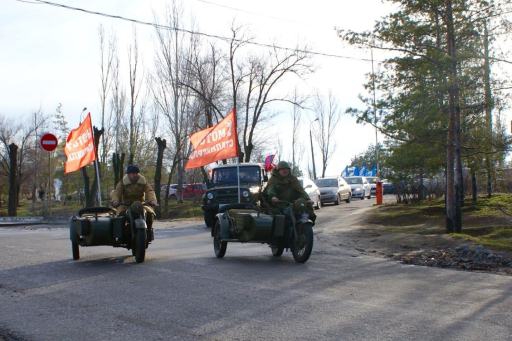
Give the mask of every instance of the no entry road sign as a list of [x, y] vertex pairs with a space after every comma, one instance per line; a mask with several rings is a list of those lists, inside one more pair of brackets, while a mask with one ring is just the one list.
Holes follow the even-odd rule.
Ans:
[[58, 140], [56, 136], [54, 134], [48, 133], [44, 133], [46, 134], [43, 134], [40, 140], [41, 147], [45, 150], [49, 152], [53, 151], [57, 148], [58, 144]]

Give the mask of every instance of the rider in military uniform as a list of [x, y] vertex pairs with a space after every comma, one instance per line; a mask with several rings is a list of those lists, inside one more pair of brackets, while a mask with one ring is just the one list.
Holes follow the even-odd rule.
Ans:
[[[112, 191], [112, 206], [116, 208], [117, 212], [121, 215], [126, 213], [127, 209], [130, 208], [135, 214], [142, 214], [144, 209], [149, 212], [146, 217], [148, 228], [151, 229], [153, 220], [154, 212], [152, 208], [158, 205], [155, 193], [151, 185], [147, 181], [145, 177], [141, 174], [138, 166], [133, 165], [129, 165], [126, 170], [126, 174], [123, 178], [117, 185], [114, 191]], [[142, 204], [143, 202], [147, 203], [150, 207]]]
[[291, 174], [291, 169], [289, 164], [284, 161], [280, 161], [277, 166], [272, 172], [272, 175], [268, 182], [267, 186], [264, 191], [268, 199], [270, 199], [272, 205], [276, 207], [280, 201], [285, 201], [295, 204], [305, 203], [306, 211], [310, 216], [313, 222], [316, 218], [312, 205], [312, 203], [308, 195], [303, 188], [297, 177]]

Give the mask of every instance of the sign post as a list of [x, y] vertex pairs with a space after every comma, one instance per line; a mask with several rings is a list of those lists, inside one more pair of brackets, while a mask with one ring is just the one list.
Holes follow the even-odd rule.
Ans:
[[40, 144], [43, 150], [48, 151], [48, 171], [47, 198], [46, 207], [48, 216], [50, 214], [51, 204], [51, 188], [52, 186], [51, 181], [52, 177], [51, 170], [51, 156], [53, 152], [58, 146], [58, 139], [54, 134], [50, 133], [46, 133], [41, 136], [40, 140]]

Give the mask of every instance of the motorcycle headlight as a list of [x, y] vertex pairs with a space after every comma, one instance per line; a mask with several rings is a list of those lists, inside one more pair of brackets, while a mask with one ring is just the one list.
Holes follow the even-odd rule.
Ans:
[[245, 190], [242, 192], [242, 196], [245, 198], [248, 198], [250, 194], [249, 191]]
[[259, 192], [260, 191], [260, 187], [258, 186], [252, 186], [254, 187], [250, 187], [250, 189], [249, 189], [251, 193], [255, 194]]
[[213, 193], [209, 192], [210, 193], [207, 193], [206, 197], [208, 198], [206, 199], [212, 200], [214, 197]]

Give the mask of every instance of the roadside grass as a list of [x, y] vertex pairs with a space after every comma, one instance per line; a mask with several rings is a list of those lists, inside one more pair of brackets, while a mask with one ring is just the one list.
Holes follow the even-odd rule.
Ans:
[[[199, 218], [202, 218], [203, 214], [200, 201], [186, 200], [182, 203], [173, 200], [169, 202], [169, 213], [167, 219]], [[61, 202], [52, 202], [51, 207], [51, 217], [64, 217], [68, 216], [70, 217], [78, 212], [83, 206], [76, 202], [69, 202], [65, 204]], [[43, 216], [43, 202], [36, 202], [34, 208], [31, 201], [27, 200], [21, 200], [17, 210], [17, 217]], [[3, 206], [0, 210], [0, 216], [7, 216], [7, 208]]]
[[469, 228], [463, 229], [463, 233], [454, 233], [450, 235], [454, 237], [474, 242], [481, 245], [494, 249], [512, 252], [512, 226], [491, 226], [493, 227], [475, 228]]
[[[452, 238], [467, 240], [497, 250], [512, 251], [512, 194], [495, 194], [491, 198], [479, 197], [476, 206], [472, 205], [471, 198], [466, 199], [463, 209], [463, 232], [448, 234]], [[379, 207], [368, 217], [367, 222], [372, 224], [379, 225], [379, 231], [393, 234], [397, 233], [419, 235], [447, 235], [445, 228], [444, 199], [437, 199], [414, 204], [390, 204]]]
[[[83, 206], [76, 202], [68, 202], [64, 204], [63, 202], [52, 202], [50, 208], [51, 212], [50, 216], [71, 216], [76, 214]], [[33, 205], [31, 201], [23, 199], [25, 200], [20, 200], [20, 203], [17, 209], [17, 217], [43, 216], [44, 202], [37, 202]], [[7, 207], [3, 206], [0, 210], [0, 216], [7, 216]]]
[[173, 219], [194, 218], [203, 218], [203, 213], [200, 202], [196, 202], [191, 200], [186, 200], [181, 203], [172, 200], [169, 204], [169, 211], [168, 215], [165, 219]]

